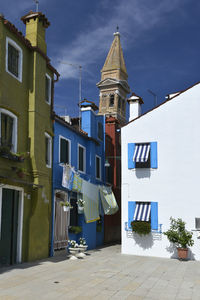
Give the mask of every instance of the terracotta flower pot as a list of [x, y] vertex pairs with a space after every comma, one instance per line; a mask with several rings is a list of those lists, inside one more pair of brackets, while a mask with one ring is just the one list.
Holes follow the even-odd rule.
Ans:
[[188, 255], [188, 248], [177, 248], [178, 254], [179, 259], [187, 259]]

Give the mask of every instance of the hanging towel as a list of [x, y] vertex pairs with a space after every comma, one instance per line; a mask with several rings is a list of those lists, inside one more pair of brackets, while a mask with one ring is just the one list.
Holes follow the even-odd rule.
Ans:
[[72, 190], [73, 183], [74, 177], [74, 173], [72, 169], [69, 165], [64, 165], [63, 167], [63, 171], [62, 186], [68, 189], [68, 190]]
[[74, 176], [73, 181], [73, 185], [72, 189], [77, 192], [81, 193], [82, 191], [82, 183], [83, 181], [81, 177], [75, 173]]
[[82, 189], [83, 196], [83, 200], [85, 201], [84, 205], [84, 209], [85, 219], [86, 223], [94, 222], [100, 219], [99, 212], [99, 187], [96, 185], [83, 180]]
[[115, 214], [118, 210], [119, 209], [114, 195], [112, 191], [111, 187], [103, 186], [99, 186], [100, 190], [100, 194], [101, 200], [103, 206], [104, 212], [106, 215], [110, 215]]

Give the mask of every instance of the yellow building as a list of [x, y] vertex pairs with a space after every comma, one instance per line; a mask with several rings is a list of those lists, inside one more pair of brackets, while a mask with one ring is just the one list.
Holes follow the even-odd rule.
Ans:
[[0, 93], [0, 237], [0, 266], [43, 258], [49, 255], [51, 209], [52, 156], [53, 123], [52, 115], [54, 82], [58, 80], [59, 74], [52, 66], [47, 55], [45, 37], [45, 32], [50, 24], [45, 15], [39, 12], [30, 12], [21, 19], [26, 26], [26, 34], [25, 38], [18, 29], [1, 15], [0, 17], [0, 80], [1, 84]]

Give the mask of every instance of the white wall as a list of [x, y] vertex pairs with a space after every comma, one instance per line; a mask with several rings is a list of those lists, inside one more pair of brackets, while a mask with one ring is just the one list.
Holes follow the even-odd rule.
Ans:
[[[200, 116], [200, 84], [197, 85], [171, 100], [122, 128], [122, 234], [122, 253], [130, 254], [166, 257], [176, 256], [176, 251], [169, 252], [170, 243], [163, 234], [152, 234], [147, 238], [132, 237], [132, 233], [127, 233], [124, 229], [124, 223], [128, 221], [128, 201], [153, 201], [158, 202], [158, 223], [163, 225], [163, 232], [169, 228], [169, 220], [170, 216], [176, 218], [181, 217], [186, 223], [187, 230], [195, 229], [195, 217], [200, 217]], [[128, 169], [128, 143], [152, 142], [157, 140], [158, 146], [158, 169]], [[200, 233], [194, 232], [193, 236], [195, 243], [191, 250], [193, 259], [200, 260], [200, 239], [196, 239]]]

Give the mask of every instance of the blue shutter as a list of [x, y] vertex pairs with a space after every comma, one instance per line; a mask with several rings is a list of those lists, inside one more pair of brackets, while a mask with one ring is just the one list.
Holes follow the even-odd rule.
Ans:
[[150, 144], [150, 148], [151, 164], [151, 168], [158, 168], [157, 157], [157, 142], [151, 142]]
[[130, 201], [128, 203], [128, 228], [131, 228], [131, 223], [133, 220], [135, 210], [136, 204], [136, 202]]
[[156, 230], [158, 230], [158, 203], [156, 202], [151, 202], [151, 229]]
[[135, 143], [128, 143], [128, 169], [132, 169], [135, 168], [135, 161], [134, 163], [133, 159], [135, 148]]

